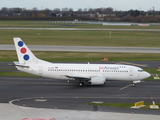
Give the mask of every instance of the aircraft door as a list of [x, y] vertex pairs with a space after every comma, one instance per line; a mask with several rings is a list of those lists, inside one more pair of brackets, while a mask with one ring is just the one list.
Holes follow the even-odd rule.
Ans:
[[39, 68], [39, 75], [41, 76], [43, 72], [43, 67], [41, 65]]
[[129, 75], [132, 76], [133, 76], [133, 68], [129, 68]]

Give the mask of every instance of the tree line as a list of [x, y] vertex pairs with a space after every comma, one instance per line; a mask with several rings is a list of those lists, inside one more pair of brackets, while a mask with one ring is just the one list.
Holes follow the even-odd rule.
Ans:
[[160, 11], [150, 10], [146, 11], [138, 10], [118, 11], [110, 7], [106, 8], [88, 8], [90, 9], [84, 8], [85, 9], [80, 8], [76, 11], [72, 11], [74, 10], [71, 8], [65, 8], [59, 9], [61, 8], [54, 8], [53, 10], [47, 9], [49, 8], [42, 10], [38, 10], [35, 6], [33, 9], [19, 8], [10, 8], [3, 7], [0, 11], [0, 20], [62, 20], [66, 21], [71, 20], [79, 20], [83, 21], [84, 20], [101, 21], [116, 22], [129, 22], [148, 23], [160, 23]]

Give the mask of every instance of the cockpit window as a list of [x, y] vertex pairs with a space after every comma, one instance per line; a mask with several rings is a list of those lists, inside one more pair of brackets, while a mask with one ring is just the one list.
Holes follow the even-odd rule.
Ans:
[[138, 72], [143, 72], [145, 70], [138, 70]]

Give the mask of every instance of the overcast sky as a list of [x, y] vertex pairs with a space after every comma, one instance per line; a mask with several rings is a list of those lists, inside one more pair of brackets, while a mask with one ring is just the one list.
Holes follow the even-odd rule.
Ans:
[[16, 7], [24, 8], [29, 9], [33, 9], [31, 8], [35, 7], [40, 10], [48, 8], [52, 10], [55, 8], [65, 8], [65, 7], [69, 8], [73, 8], [74, 12], [75, 11], [80, 8], [84, 9], [85, 8], [89, 9], [90, 8], [99, 8], [103, 7], [108, 8], [106, 7], [111, 7], [115, 10], [132, 10], [130, 9], [137, 10], [135, 9], [140, 10], [148, 11], [152, 6], [152, 8], [154, 7], [156, 11], [159, 11], [160, 9], [160, 0], [1, 0], [0, 3], [0, 8], [5, 7], [11, 8]]

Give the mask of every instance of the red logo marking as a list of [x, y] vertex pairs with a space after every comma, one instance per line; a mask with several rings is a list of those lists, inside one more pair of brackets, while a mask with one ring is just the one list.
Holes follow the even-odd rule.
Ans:
[[21, 53], [25, 54], [23, 53], [26, 53], [27, 50], [25, 49], [27, 48], [21, 48], [20, 52], [21, 50]]
[[99, 70], [103, 70], [104, 68], [105, 67], [100, 67], [99, 65]]

